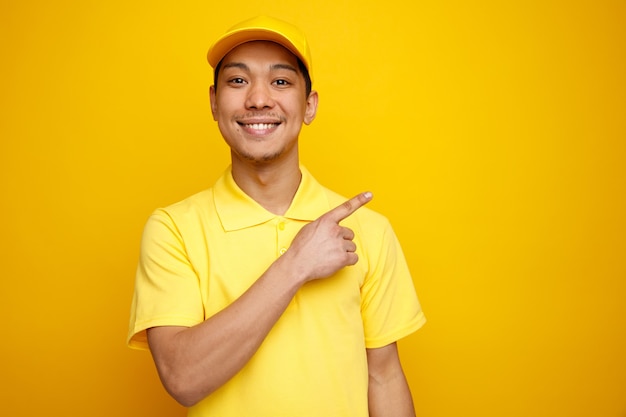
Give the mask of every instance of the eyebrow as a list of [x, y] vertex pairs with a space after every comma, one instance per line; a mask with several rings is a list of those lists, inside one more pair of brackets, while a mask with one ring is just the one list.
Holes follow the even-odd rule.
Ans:
[[249, 67], [246, 64], [238, 62], [232, 62], [225, 64], [223, 67], [223, 69], [230, 68], [238, 68], [244, 70], [249, 71]]
[[[282, 69], [292, 71], [297, 74], [298, 72], [297, 68], [292, 65], [279, 63], [280, 64], [274, 64], [270, 66], [270, 70], [280, 70]], [[230, 68], [238, 68], [245, 71], [249, 71], [251, 69], [245, 63], [241, 62], [231, 62], [224, 65], [223, 69]]]
[[289, 64], [275, 64], [271, 66], [271, 68], [272, 70], [283, 69], [292, 71], [296, 73], [298, 73], [298, 70], [293, 66]]

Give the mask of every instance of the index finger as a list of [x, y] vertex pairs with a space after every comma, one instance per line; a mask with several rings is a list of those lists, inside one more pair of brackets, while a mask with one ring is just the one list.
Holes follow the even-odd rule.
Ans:
[[372, 200], [373, 196], [371, 192], [364, 192], [348, 200], [339, 206], [327, 212], [324, 216], [329, 218], [333, 221], [337, 223], [353, 214], [355, 211], [367, 203]]

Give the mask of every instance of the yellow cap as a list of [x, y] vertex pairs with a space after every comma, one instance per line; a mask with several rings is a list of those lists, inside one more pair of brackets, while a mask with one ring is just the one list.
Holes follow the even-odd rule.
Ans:
[[259, 16], [239, 23], [231, 28], [222, 36], [216, 40], [209, 50], [207, 56], [208, 62], [214, 69], [226, 54], [236, 47], [246, 42], [258, 40], [273, 41], [285, 47], [300, 59], [307, 69], [312, 79], [311, 56], [308, 43], [304, 34], [300, 29], [286, 22], [267, 16]]

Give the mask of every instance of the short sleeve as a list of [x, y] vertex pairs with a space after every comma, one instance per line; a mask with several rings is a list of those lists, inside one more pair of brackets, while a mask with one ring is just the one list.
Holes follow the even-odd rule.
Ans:
[[412, 333], [421, 327], [426, 321], [415, 291], [411, 275], [399, 242], [388, 221], [386, 221], [382, 234], [371, 242], [372, 247], [368, 248], [369, 254], [369, 272], [361, 289], [362, 296], [361, 310], [364, 326], [366, 348], [378, 348], [394, 342]]
[[186, 250], [184, 240], [170, 215], [165, 210], [157, 210], [149, 218], [144, 228], [135, 282], [135, 289], [131, 309], [129, 331], [127, 340], [130, 347], [144, 349], [148, 347], [146, 333], [147, 328], [159, 326], [181, 326], [190, 327], [203, 321], [204, 313], [198, 277], [191, 264]]

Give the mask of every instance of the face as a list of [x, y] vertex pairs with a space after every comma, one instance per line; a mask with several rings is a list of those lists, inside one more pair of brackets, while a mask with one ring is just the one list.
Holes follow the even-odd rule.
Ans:
[[211, 86], [211, 105], [213, 117], [217, 122], [223, 137], [231, 149], [233, 163], [242, 162], [269, 163], [284, 158], [293, 157], [297, 158], [297, 141], [303, 123], [308, 124], [312, 122], [315, 116], [317, 105], [317, 93], [312, 91], [307, 98], [304, 77], [298, 69], [298, 59], [285, 48], [273, 42], [255, 41], [242, 44], [228, 53], [223, 59], [218, 79], [218, 86]]

